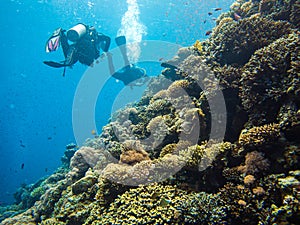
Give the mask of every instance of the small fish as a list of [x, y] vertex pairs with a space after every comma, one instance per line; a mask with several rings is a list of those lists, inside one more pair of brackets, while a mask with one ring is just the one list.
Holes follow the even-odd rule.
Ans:
[[162, 207], [167, 207], [171, 202], [172, 201], [165, 198], [161, 198], [160, 205]]
[[159, 60], [160, 62], [164, 60], [164, 58], [159, 58]]
[[208, 12], [208, 15], [211, 16], [212, 14], [212, 12]]
[[218, 11], [222, 10], [222, 8], [215, 8], [214, 11]]
[[51, 138], [50, 136], [46, 139], [51, 140], [52, 140], [52, 136]]
[[91, 132], [92, 135], [96, 135], [96, 131], [93, 129]]
[[21, 169], [24, 169], [24, 163], [21, 164]]
[[24, 148], [26, 147], [24, 144], [20, 144], [21, 147]]
[[205, 24], [207, 21], [208, 20], [204, 20], [203, 23]]
[[234, 20], [235, 20], [237, 21], [241, 19], [241, 16], [236, 13], [234, 13]]
[[207, 36], [211, 34], [213, 32], [210, 30], [206, 32], [205, 35]]
[[45, 168], [45, 172], [48, 172], [48, 168]]

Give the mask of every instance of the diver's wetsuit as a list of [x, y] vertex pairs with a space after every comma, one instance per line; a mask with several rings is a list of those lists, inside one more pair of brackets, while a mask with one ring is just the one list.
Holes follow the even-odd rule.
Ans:
[[95, 28], [86, 26], [87, 30], [87, 34], [86, 34], [80, 39], [76, 43], [69, 45], [67, 37], [65, 33], [61, 31], [61, 44], [65, 58], [65, 66], [71, 66], [78, 61], [83, 64], [90, 66], [94, 61], [94, 60], [98, 58], [100, 54], [100, 47], [104, 52], [108, 52], [110, 44], [110, 37], [107, 36], [96, 31]]
[[[146, 75], [146, 71], [143, 69], [132, 64], [124, 67], [120, 70], [112, 74], [112, 77], [117, 78], [115, 79], [121, 80], [124, 84], [125, 85], [130, 85], [132, 82], [132, 86], [133, 85], [135, 81], [139, 80], [139, 79], [147, 77]], [[140, 85], [136, 85], [134, 86], [138, 86]]]

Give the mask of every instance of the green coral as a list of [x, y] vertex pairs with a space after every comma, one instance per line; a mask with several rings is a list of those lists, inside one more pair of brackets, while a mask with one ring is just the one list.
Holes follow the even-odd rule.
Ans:
[[190, 194], [173, 186], [165, 186], [157, 184], [153, 184], [148, 186], [143, 186], [133, 189], [131, 189], [118, 197], [100, 217], [92, 223], [93, 225], [102, 224], [172, 224], [216, 224], [216, 221], [220, 222], [226, 218], [226, 208], [220, 198], [216, 195], [201, 193], [194, 193]]
[[39, 199], [41, 195], [43, 195], [45, 192], [45, 190], [43, 186], [38, 186], [40, 187], [35, 188], [30, 194], [31, 197], [35, 199]]
[[215, 161], [222, 162], [219, 166], [221, 166], [226, 160], [226, 155], [232, 148], [231, 144], [228, 142], [223, 142], [221, 143], [213, 143], [215, 144], [208, 143], [204, 143], [201, 145], [195, 145], [187, 148], [187, 149], [180, 151], [179, 155], [182, 157], [186, 164], [186, 168], [194, 170], [198, 170], [201, 171], [206, 169], [207, 168], [212, 166]]
[[250, 113], [250, 120], [255, 124], [267, 123], [269, 121], [274, 121], [283, 102], [285, 96], [291, 98], [296, 97], [295, 91], [299, 85], [298, 75], [300, 71], [298, 65], [290, 63], [295, 60], [298, 60], [300, 52], [300, 42], [299, 35], [293, 33], [285, 37], [277, 40], [271, 44], [255, 52], [247, 64], [245, 65], [241, 80], [240, 97], [245, 108]]
[[239, 20], [238, 22], [233, 20], [227, 19], [223, 22], [221, 21], [214, 30], [207, 44], [208, 45], [207, 54], [213, 59], [214, 59], [222, 65], [227, 64], [237, 64], [244, 65], [255, 51], [269, 44], [288, 33], [290, 34], [292, 25], [285, 21], [273, 21], [255, 14], [250, 17]]

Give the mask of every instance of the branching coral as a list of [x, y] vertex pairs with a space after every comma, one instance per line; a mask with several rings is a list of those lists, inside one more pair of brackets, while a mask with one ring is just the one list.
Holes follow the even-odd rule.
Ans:
[[220, 197], [226, 202], [228, 209], [228, 216], [232, 224], [241, 224], [258, 225], [260, 221], [264, 221], [271, 215], [266, 208], [266, 204], [270, 206], [270, 202], [267, 200], [267, 196], [261, 196], [259, 197], [255, 196], [249, 188], [239, 185], [235, 185], [231, 183], [227, 183], [220, 191]]
[[224, 162], [222, 163], [225, 163], [224, 159], [226, 154], [230, 149], [231, 151], [231, 147], [230, 143], [226, 143], [210, 144], [204, 143], [201, 145], [195, 145], [187, 148], [187, 149], [180, 151], [180, 156], [183, 157], [183, 158], [186, 163], [186, 167], [189, 169], [202, 171], [213, 165], [214, 160], [219, 160]]
[[234, 64], [234, 63], [242, 65], [246, 63], [250, 58], [253, 53], [257, 50], [267, 45], [286, 34], [291, 32], [291, 25], [287, 22], [280, 21], [276, 21], [269, 20], [258, 15], [252, 15], [251, 17], [242, 19], [237, 22], [227, 20], [226, 23], [220, 22], [213, 32], [210, 40], [211, 44], [208, 50], [210, 57], [216, 60], [222, 65], [227, 64]]
[[255, 127], [248, 129], [243, 130], [240, 135], [238, 142], [242, 147], [247, 148], [255, 148], [266, 145], [267, 144], [271, 144], [275, 141], [280, 137], [280, 128], [278, 124], [266, 124], [266, 125]]
[[226, 216], [226, 208], [222, 203], [218, 196], [203, 193], [195, 194], [188, 194], [184, 191], [171, 186], [164, 186], [156, 184], [153, 184], [149, 186], [143, 186], [126, 192], [115, 200], [101, 217], [92, 224], [116, 224], [120, 223], [129, 224], [199, 224], [197, 223], [205, 224], [209, 223], [214, 225], [215, 221], [221, 222]]
[[293, 33], [288, 36], [277, 40], [271, 44], [255, 52], [249, 61], [245, 66], [241, 81], [240, 93], [240, 97], [245, 108], [250, 114], [250, 121], [256, 124], [260, 124], [263, 122], [273, 121], [277, 114], [280, 106], [283, 102], [282, 101], [287, 94], [291, 98], [295, 95], [296, 87], [299, 86], [299, 80], [297, 77], [299, 73], [299, 63], [290, 63], [293, 61], [298, 60], [300, 53], [300, 43], [299, 34]]

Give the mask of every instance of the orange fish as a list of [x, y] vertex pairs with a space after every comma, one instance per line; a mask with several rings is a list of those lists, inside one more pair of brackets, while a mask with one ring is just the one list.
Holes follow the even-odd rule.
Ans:
[[91, 132], [92, 135], [96, 135], [96, 131], [93, 129]]

